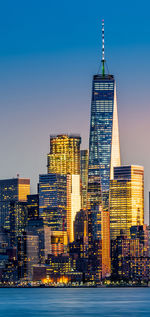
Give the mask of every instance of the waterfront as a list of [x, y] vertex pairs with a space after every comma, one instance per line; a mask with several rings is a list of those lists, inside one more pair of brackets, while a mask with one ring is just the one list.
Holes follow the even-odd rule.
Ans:
[[66, 288], [60, 289], [42, 289], [0, 289], [0, 317], [8, 316], [9, 317], [14, 316], [19, 317], [29, 316], [48, 317], [46, 316], [55, 317], [60, 316], [64, 317], [89, 316], [87, 317], [98, 316], [146, 316], [150, 316], [150, 288], [126, 288], [96, 289], [90, 288], [84, 289], [75, 288], [77, 289]]

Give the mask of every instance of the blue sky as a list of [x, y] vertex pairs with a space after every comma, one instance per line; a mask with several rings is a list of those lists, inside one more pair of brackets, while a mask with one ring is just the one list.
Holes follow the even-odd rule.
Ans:
[[39, 173], [46, 173], [46, 156], [49, 150], [49, 134], [62, 133], [80, 133], [82, 137], [82, 148], [88, 147], [88, 145], [92, 75], [98, 71], [101, 58], [101, 19], [105, 19], [105, 55], [110, 73], [114, 74], [117, 82], [117, 88], [122, 164], [139, 164], [145, 166], [145, 211], [148, 212], [148, 190], [150, 190], [150, 175], [149, 164], [150, 150], [149, 145], [150, 126], [149, 122], [150, 112], [150, 81], [149, 77], [150, 69], [150, 21], [149, 17], [150, 5], [148, 1], [128, 1], [124, 2], [118, 1], [70, 1], [66, 0], [62, 1], [10, 1], [6, 0], [0, 3], [0, 106], [1, 110], [0, 123], [0, 142], [1, 146], [0, 167], [0, 178], [14, 177], [18, 173], [23, 177], [31, 177], [32, 192], [35, 192]]

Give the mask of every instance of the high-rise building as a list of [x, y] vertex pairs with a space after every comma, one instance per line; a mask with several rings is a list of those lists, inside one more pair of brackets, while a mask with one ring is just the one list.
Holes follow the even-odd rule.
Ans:
[[48, 154], [48, 158], [47, 163], [48, 173], [54, 173], [67, 175], [68, 174], [80, 174], [80, 151], [81, 137], [77, 135], [67, 135], [63, 134], [63, 135], [50, 136], [50, 153]]
[[30, 179], [21, 178], [17, 177], [19, 178], [16, 178], [0, 180], [0, 226], [5, 226], [3, 227], [9, 228], [9, 219], [10, 205], [10, 201], [16, 201], [23, 202], [27, 200], [27, 195], [31, 194], [30, 193]]
[[127, 235], [123, 233], [123, 229], [119, 236], [115, 239], [111, 241], [111, 268], [112, 276], [111, 274], [112, 279], [119, 280], [131, 280], [131, 281], [135, 280], [139, 282], [141, 280], [145, 280], [145, 281], [149, 279], [150, 265], [150, 260], [148, 256], [148, 229], [146, 225], [142, 226], [135, 226], [131, 227], [131, 238], [127, 237]]
[[46, 224], [44, 219], [40, 218], [41, 219], [30, 219], [28, 222], [27, 233], [30, 235], [34, 235], [38, 236], [39, 240], [39, 259], [41, 263], [45, 263], [45, 259], [47, 258], [48, 254], [51, 254], [51, 227]]
[[91, 111], [90, 131], [89, 148], [88, 186], [88, 208], [100, 215], [95, 218], [98, 218], [100, 222], [100, 232], [99, 238], [102, 239], [102, 260], [103, 264], [102, 271], [105, 266], [105, 273], [110, 270], [109, 234], [109, 197], [110, 179], [113, 179], [113, 170], [114, 166], [120, 166], [120, 154], [119, 135], [116, 92], [116, 84], [114, 76], [106, 73], [105, 72], [104, 43], [104, 22], [102, 22], [102, 74], [97, 74], [93, 76], [92, 92]]
[[37, 264], [39, 261], [39, 239], [37, 235], [32, 235], [28, 233], [24, 232], [21, 236], [18, 236], [17, 243], [17, 251], [18, 271], [18, 279], [26, 279], [31, 281], [33, 276], [33, 265]]
[[74, 135], [67, 135], [62, 135], [50, 136], [50, 152], [48, 155], [48, 174], [56, 174], [63, 175], [67, 177], [67, 227], [68, 239], [70, 243], [74, 240], [74, 236], [73, 223], [75, 219], [76, 214], [81, 208], [81, 202], [80, 179], [80, 151], [81, 137]]
[[86, 209], [87, 207], [87, 195], [88, 179], [88, 150], [81, 150], [80, 153], [80, 167], [81, 183], [81, 207], [82, 209]]
[[53, 222], [55, 222], [55, 227], [56, 225], [56, 221], [58, 226], [57, 230], [63, 230], [63, 222], [65, 230], [66, 228], [67, 206], [67, 176], [65, 175], [55, 174], [51, 173], [49, 174], [43, 174], [39, 176], [39, 214], [43, 216], [48, 219], [48, 217], [54, 216]]
[[122, 166], [114, 168], [114, 180], [110, 180], [110, 239], [112, 240], [117, 238], [120, 234], [120, 229], [124, 230], [129, 239], [130, 235], [130, 227], [133, 226], [144, 225], [144, 168], [141, 166], [132, 165], [130, 166]]
[[39, 215], [39, 195], [37, 194], [31, 194], [33, 195], [28, 195], [27, 198], [28, 215], [28, 218], [31, 219], [38, 219]]
[[79, 240], [81, 239], [86, 240], [88, 236], [88, 214], [86, 210], [80, 210], [76, 215], [74, 223], [74, 235], [75, 241]]
[[17, 243], [17, 237], [21, 235], [26, 229], [27, 221], [28, 217], [28, 213], [27, 202], [24, 202], [10, 201], [10, 214], [9, 218], [10, 224], [10, 242], [12, 247], [16, 245]]

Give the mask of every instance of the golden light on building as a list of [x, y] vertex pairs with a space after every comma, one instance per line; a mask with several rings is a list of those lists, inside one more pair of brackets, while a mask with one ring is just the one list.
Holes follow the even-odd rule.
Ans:
[[105, 278], [106, 276], [110, 276], [111, 269], [110, 254], [110, 231], [109, 229], [110, 225], [110, 221], [109, 212], [107, 211], [102, 210], [102, 278]]
[[21, 201], [27, 201], [27, 195], [30, 195], [30, 179], [28, 179], [18, 178], [18, 200]]
[[48, 174], [52, 173], [63, 175], [67, 175], [67, 229], [69, 243], [70, 242], [74, 241], [74, 230], [73, 225], [75, 218], [77, 212], [81, 209], [80, 176], [80, 151], [81, 137], [77, 135], [67, 135], [63, 134], [63, 135], [50, 136], [50, 152], [48, 155], [48, 162], [47, 166], [48, 170]]
[[68, 175], [67, 178], [67, 230], [69, 242], [73, 242], [74, 240], [74, 223], [77, 212], [81, 209], [81, 204], [80, 185], [80, 175]]
[[144, 168], [141, 166], [131, 165], [133, 166], [123, 166], [114, 168], [114, 180], [110, 180], [110, 239], [116, 239], [116, 237], [120, 235], [120, 231], [121, 229], [125, 231], [127, 236], [130, 237], [130, 226], [143, 225], [144, 221]]
[[65, 135], [50, 136], [50, 153], [48, 154], [48, 158], [47, 163], [48, 173], [52, 173], [65, 174], [65, 175], [70, 174], [80, 174], [80, 150], [81, 138], [80, 136], [72, 135], [67, 135], [63, 134]]

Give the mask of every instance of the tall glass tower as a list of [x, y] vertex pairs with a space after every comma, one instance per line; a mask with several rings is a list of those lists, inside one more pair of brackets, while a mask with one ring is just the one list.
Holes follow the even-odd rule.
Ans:
[[106, 73], [105, 72], [104, 43], [104, 21], [102, 21], [102, 73], [93, 76], [92, 90], [91, 111], [90, 131], [89, 148], [89, 158], [88, 181], [88, 208], [93, 214], [93, 218], [98, 220], [94, 220], [92, 230], [93, 232], [89, 233], [89, 238], [93, 236], [102, 241], [102, 257], [108, 256], [109, 251], [109, 193], [110, 179], [113, 179], [113, 170], [114, 166], [120, 166], [120, 149], [119, 140], [118, 117], [117, 110], [116, 87], [114, 76]]
[[109, 189], [110, 179], [113, 179], [113, 168], [116, 166], [120, 166], [120, 149], [119, 140], [118, 117], [117, 110], [116, 87], [114, 76], [109, 74], [105, 74], [104, 44], [104, 22], [102, 22], [102, 74], [98, 74], [93, 76], [92, 92], [91, 111], [90, 131], [89, 150], [89, 160], [88, 183], [89, 204], [91, 209], [95, 208], [97, 206], [101, 206], [103, 210], [109, 211]]

